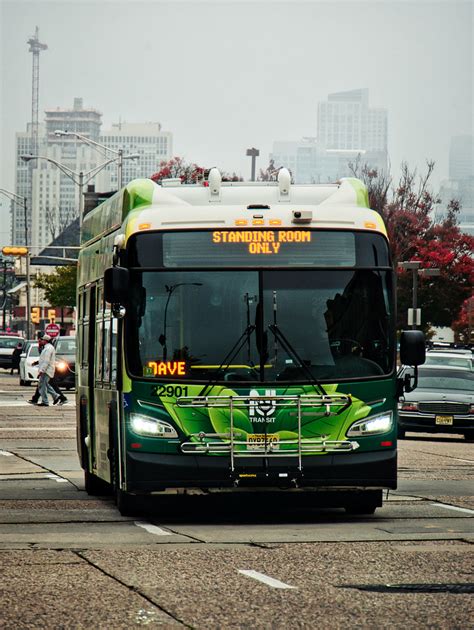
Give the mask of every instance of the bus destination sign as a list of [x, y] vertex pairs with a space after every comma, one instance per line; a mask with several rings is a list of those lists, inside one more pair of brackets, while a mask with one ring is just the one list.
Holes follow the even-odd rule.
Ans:
[[249, 254], [260, 255], [275, 255], [279, 253], [281, 246], [290, 243], [311, 243], [311, 232], [299, 230], [231, 230], [227, 231], [221, 230], [216, 230], [212, 232], [212, 242], [219, 245], [236, 244], [241, 243], [247, 245]]

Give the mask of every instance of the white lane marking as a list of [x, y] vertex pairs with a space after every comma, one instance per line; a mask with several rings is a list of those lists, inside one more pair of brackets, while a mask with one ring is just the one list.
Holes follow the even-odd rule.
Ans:
[[13, 454], [7, 451], [1, 450], [0, 449], [0, 454], [1, 456], [5, 456], [8, 457], [13, 456]]
[[53, 474], [49, 474], [44, 477], [46, 478], [54, 480], [59, 483], [67, 483], [68, 481], [69, 480], [65, 479]]
[[434, 506], [461, 512], [472, 514], [474, 514], [474, 510], [448, 505], [441, 503], [433, 503], [430, 505]]
[[166, 535], [172, 535], [172, 532], [167, 531], [157, 526], [147, 523], [148, 522], [135, 521], [134, 523], [135, 525], [144, 529], [148, 532], [152, 534], [163, 536]]
[[274, 588], [285, 589], [296, 589], [297, 587], [286, 584], [278, 580], [268, 576], [262, 573], [252, 570], [239, 570], [239, 573], [255, 579], [268, 585]]
[[452, 458], [456, 461], [457, 461], [468, 463], [472, 463], [470, 464], [474, 463], [474, 460], [470, 460], [457, 458]]

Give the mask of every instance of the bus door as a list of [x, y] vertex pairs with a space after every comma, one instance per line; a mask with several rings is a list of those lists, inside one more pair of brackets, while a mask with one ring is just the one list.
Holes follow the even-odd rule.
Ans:
[[94, 447], [95, 463], [95, 470], [100, 477], [110, 481], [110, 464], [108, 455], [110, 447], [110, 431], [111, 411], [117, 408], [117, 389], [116, 385], [117, 369], [116, 347], [117, 329], [117, 322], [112, 316], [111, 305], [105, 302], [103, 292], [103, 284], [98, 283], [96, 293], [95, 344], [93, 409], [95, 443]]
[[76, 367], [79, 371], [77, 377], [79, 422], [78, 427], [78, 449], [83, 467], [88, 466], [87, 459], [87, 452], [84, 446], [84, 440], [88, 437], [88, 450], [91, 455], [93, 466], [95, 458], [94, 417], [94, 361], [96, 306], [96, 285], [87, 285], [79, 295], [79, 329], [80, 337], [78, 341], [79, 351], [79, 359], [76, 363]]

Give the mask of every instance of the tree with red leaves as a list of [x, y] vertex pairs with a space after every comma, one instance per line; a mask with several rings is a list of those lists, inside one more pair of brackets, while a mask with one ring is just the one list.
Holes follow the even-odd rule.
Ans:
[[[163, 179], [179, 178], [183, 184], [195, 184], [200, 183], [206, 185], [210, 169], [199, 166], [194, 163], [188, 163], [181, 157], [176, 156], [167, 161], [161, 161], [159, 170], [151, 176], [152, 180], [160, 184]], [[244, 179], [235, 173], [228, 173], [221, 170], [221, 175], [222, 181], [241, 181]]]
[[159, 170], [151, 176], [152, 181], [159, 183], [164, 179], [179, 178], [182, 183], [193, 184], [204, 181], [205, 169], [194, 163], [188, 163], [181, 157], [176, 156], [167, 161], [162, 161], [159, 166]]
[[[434, 162], [428, 162], [426, 174], [418, 176], [416, 170], [410, 170], [407, 164], [402, 164], [401, 175], [397, 186], [391, 189], [392, 178], [384, 173], [379, 175], [375, 170], [359, 164], [352, 165], [352, 172], [367, 184], [371, 206], [381, 214], [386, 224], [394, 265], [402, 261], [421, 261], [421, 268], [437, 268], [442, 271], [439, 277], [419, 277], [418, 303], [422, 310], [423, 327], [426, 331], [429, 326], [451, 326], [459, 316], [463, 302], [472, 295], [472, 288], [474, 281], [474, 261], [472, 254], [474, 247], [474, 237], [461, 232], [457, 224], [457, 217], [460, 207], [458, 200], [450, 200], [446, 216], [440, 221], [434, 221], [435, 209], [441, 200], [429, 190], [429, 183], [434, 167]], [[397, 289], [398, 315], [397, 328], [404, 328], [407, 324], [407, 310], [412, 304], [412, 273], [397, 267], [398, 283]]]

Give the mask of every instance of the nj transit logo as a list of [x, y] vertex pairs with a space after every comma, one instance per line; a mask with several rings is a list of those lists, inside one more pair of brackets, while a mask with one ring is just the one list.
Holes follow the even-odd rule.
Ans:
[[276, 401], [266, 399], [265, 396], [269, 396], [271, 397], [276, 396], [276, 390], [266, 390], [263, 395], [256, 390], [251, 390], [248, 395], [254, 398], [249, 401], [249, 419], [253, 422], [263, 422], [270, 423], [276, 420], [272, 417], [276, 410]]

